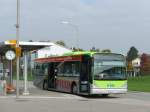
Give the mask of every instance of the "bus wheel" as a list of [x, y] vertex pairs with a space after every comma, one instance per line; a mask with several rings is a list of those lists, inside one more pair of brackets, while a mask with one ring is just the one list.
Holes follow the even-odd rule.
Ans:
[[102, 94], [102, 97], [108, 97], [109, 94]]
[[77, 91], [77, 85], [75, 84], [73, 84], [71, 90], [72, 95], [73, 94], [77, 94], [78, 89]]
[[43, 90], [48, 90], [48, 85], [47, 81], [44, 81], [43, 86]]

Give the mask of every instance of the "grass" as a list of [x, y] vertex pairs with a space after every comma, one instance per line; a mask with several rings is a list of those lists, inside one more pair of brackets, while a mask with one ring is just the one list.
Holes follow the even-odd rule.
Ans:
[[136, 77], [128, 78], [128, 90], [131, 91], [137, 91], [146, 92], [150, 92], [150, 76], [142, 76], [140, 77]]
[[[27, 77], [28, 81], [33, 81], [34, 77], [34, 76], [30, 74], [29, 73]], [[21, 74], [19, 77], [19, 80], [24, 80], [24, 78]], [[13, 75], [13, 79], [16, 80], [16, 75]]]
[[[148, 76], [144, 76], [136, 77], [132, 77], [128, 78], [128, 90], [131, 91], [135, 91], [146, 92], [150, 92], [150, 75]], [[32, 81], [34, 78], [35, 77], [30, 74], [28, 74], [28, 81]], [[23, 80], [23, 76], [20, 76], [20, 80]], [[15, 76], [14, 74], [13, 79], [16, 79], [16, 75]]]

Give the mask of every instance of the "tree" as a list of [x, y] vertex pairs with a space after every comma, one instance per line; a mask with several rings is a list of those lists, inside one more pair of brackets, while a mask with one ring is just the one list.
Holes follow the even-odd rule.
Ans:
[[89, 50], [95, 52], [99, 52], [101, 51], [97, 48], [95, 48], [94, 46]]
[[56, 44], [58, 44], [62, 46], [66, 47], [66, 45], [64, 41], [62, 40], [58, 40], [60, 41], [56, 41]]
[[41, 40], [38, 42], [51, 42], [51, 40]]
[[71, 48], [73, 50], [73, 52], [80, 51], [85, 51], [81, 48], [78, 48], [75, 47]]
[[142, 74], [149, 74], [150, 72], [150, 56], [144, 53], [141, 55], [141, 69], [140, 67]]
[[107, 53], [111, 53], [111, 50], [109, 49], [105, 49], [100, 52]]
[[91, 51], [95, 51], [97, 49], [93, 46], [90, 50]]
[[33, 42], [33, 40], [29, 40], [29, 42]]
[[129, 62], [133, 60], [138, 57], [138, 51], [133, 45], [128, 52], [127, 55], [127, 61]]

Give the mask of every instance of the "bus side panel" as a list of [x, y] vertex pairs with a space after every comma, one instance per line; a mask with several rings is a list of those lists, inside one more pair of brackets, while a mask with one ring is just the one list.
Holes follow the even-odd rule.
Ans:
[[71, 90], [71, 86], [74, 81], [77, 85], [78, 87], [78, 79], [73, 77], [57, 77], [56, 82], [56, 86], [57, 84], [56, 89], [56, 90], [65, 92], [69, 92], [70, 94]]

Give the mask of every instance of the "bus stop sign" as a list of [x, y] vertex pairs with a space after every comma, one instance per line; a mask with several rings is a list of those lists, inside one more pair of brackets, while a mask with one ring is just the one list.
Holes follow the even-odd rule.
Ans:
[[21, 55], [21, 47], [16, 47], [16, 57], [20, 57]]

